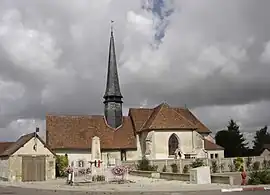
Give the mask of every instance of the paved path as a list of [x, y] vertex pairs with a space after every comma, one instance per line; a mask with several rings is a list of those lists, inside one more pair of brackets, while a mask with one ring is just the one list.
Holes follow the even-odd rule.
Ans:
[[[0, 186], [5, 187], [18, 187], [25, 188], [29, 190], [37, 190], [35, 189], [44, 190], [53, 190], [54, 192], [65, 191], [71, 192], [80, 191], [83, 193], [89, 193], [90, 191], [95, 192], [135, 192], [149, 192], [150, 194], [154, 192], [162, 192], [166, 194], [165, 192], [182, 192], [187, 192], [198, 191], [202, 192], [211, 191], [217, 191], [216, 193], [221, 192], [221, 189], [239, 188], [241, 186], [232, 186], [224, 184], [207, 184], [203, 185], [193, 184], [188, 184], [187, 182], [183, 182], [174, 180], [170, 181], [166, 180], [149, 178], [143, 177], [132, 176], [130, 175], [128, 179], [134, 182], [133, 183], [117, 184], [104, 184], [99, 183], [93, 184], [87, 184], [71, 186], [66, 185], [64, 179], [60, 179], [43, 182], [24, 183], [20, 182], [13, 183], [9, 182], [0, 182]], [[229, 193], [235, 193], [234, 191]]]
[[[88, 190], [95, 191], [190, 191], [215, 190], [219, 190], [223, 188], [229, 188], [231, 185], [223, 184], [204, 184], [206, 185], [189, 184], [185, 182], [173, 180], [169, 181], [167, 180], [157, 179], [142, 177], [132, 176], [130, 175], [128, 179], [134, 182], [133, 183], [117, 184], [86, 184], [78, 186], [77, 185], [73, 186], [69, 186], [65, 184], [65, 180], [62, 179], [43, 182], [23, 183], [22, 182], [18, 183], [6, 183], [2, 182], [0, 185], [17, 187], [42, 189], [46, 190], [51, 189], [57, 190], [80, 191], [90, 191]], [[76, 183], [76, 178], [75, 181]]]
[[[85, 194], [92, 195], [223, 195], [225, 194], [219, 191], [213, 191], [193, 192], [90, 192], [82, 191], [84, 192], [68, 191], [61, 191], [47, 190], [27, 188], [7, 187], [0, 186], [0, 194], [3, 195], [87, 195]], [[254, 192], [233, 192], [229, 194], [231, 195], [268, 195], [270, 191], [258, 191]]]

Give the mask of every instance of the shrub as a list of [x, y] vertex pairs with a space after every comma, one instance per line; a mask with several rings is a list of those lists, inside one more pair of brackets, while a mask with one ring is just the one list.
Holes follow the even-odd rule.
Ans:
[[56, 158], [56, 173], [57, 171], [56, 175], [59, 177], [66, 177], [67, 175], [67, 170], [66, 172], [68, 165], [68, 157], [65, 155], [58, 155]]
[[212, 163], [211, 169], [212, 167], [212, 172], [215, 173], [218, 171], [218, 167], [217, 162], [216, 160], [212, 160], [211, 165]]
[[150, 164], [149, 160], [145, 157], [143, 157], [142, 160], [139, 160], [137, 165], [137, 169], [139, 170], [146, 171], [157, 171], [158, 166], [154, 165], [150, 165]]
[[248, 176], [250, 177], [248, 181], [248, 184], [251, 185], [266, 184], [270, 184], [270, 171], [268, 170], [264, 170], [262, 171], [254, 171]]
[[232, 172], [236, 171], [234, 164], [230, 164], [228, 165], [230, 172]]
[[243, 158], [239, 157], [235, 159], [234, 158], [233, 162], [235, 170], [236, 171], [242, 171], [244, 167], [244, 162]]
[[196, 168], [199, 167], [204, 166], [204, 163], [202, 159], [197, 159], [193, 162], [192, 162], [191, 166], [192, 168]]
[[219, 165], [220, 170], [223, 171], [224, 171], [225, 165], [226, 164], [222, 163]]
[[177, 164], [173, 163], [172, 165], [171, 163], [171, 168], [173, 173], [175, 173], [179, 172], [179, 170]]
[[260, 163], [261, 162], [257, 161], [253, 163], [252, 168], [254, 171], [258, 171], [260, 168]]
[[165, 164], [162, 169], [162, 172], [167, 172], [167, 166]]
[[188, 173], [189, 171], [189, 167], [191, 166], [187, 165], [184, 165], [183, 172], [184, 173]]
[[250, 157], [248, 157], [246, 162], [246, 166], [247, 170], [251, 170], [252, 166], [252, 158]]
[[268, 163], [268, 161], [264, 159], [262, 164], [263, 168], [264, 169], [268, 169], [269, 168]]

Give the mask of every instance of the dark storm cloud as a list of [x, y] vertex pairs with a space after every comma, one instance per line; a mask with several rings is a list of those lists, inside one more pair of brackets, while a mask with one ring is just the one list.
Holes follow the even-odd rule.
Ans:
[[[36, 119], [36, 123], [42, 123], [46, 113], [73, 114], [98, 114], [103, 112], [102, 97], [104, 92], [107, 61], [109, 34], [109, 21], [114, 18], [115, 22], [116, 49], [119, 62], [119, 69], [122, 92], [124, 96], [125, 107], [136, 107], [146, 101], [149, 107], [164, 101], [175, 106], [189, 105], [210, 127], [215, 129], [224, 126], [230, 116], [238, 118], [244, 125], [250, 129], [261, 124], [266, 124], [270, 115], [268, 102], [270, 97], [269, 88], [270, 81], [269, 77], [270, 49], [266, 47], [270, 39], [270, 25], [268, 9], [270, 1], [257, 1], [239, 0], [215, 1], [211, 0], [202, 2], [186, 0], [177, 0], [161, 9], [174, 9], [173, 13], [167, 17], [167, 25], [158, 48], [151, 47], [155, 44], [156, 25], [160, 22], [160, 16], [156, 17], [142, 8], [140, 0], [124, 1], [120, 0], [112, 1], [107, 0], [91, 1], [84, 0], [76, 1], [36, 1], [32, 0], [22, 1], [0, 1], [0, 93], [4, 94], [0, 99], [0, 125], [3, 131], [11, 129], [9, 133], [5, 131], [5, 138], [11, 138], [11, 134], [17, 136], [21, 131], [16, 132], [16, 124], [24, 124], [24, 129], [32, 119]], [[256, 113], [262, 110], [264, 117], [259, 117]], [[262, 101], [267, 102], [260, 106]]]

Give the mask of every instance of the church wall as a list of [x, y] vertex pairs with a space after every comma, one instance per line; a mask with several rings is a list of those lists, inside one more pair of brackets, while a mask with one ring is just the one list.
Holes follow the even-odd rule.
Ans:
[[196, 149], [200, 149], [204, 148], [204, 142], [203, 138], [204, 140], [203, 136], [198, 133], [199, 132], [193, 131], [193, 147]]
[[151, 159], [165, 159], [169, 158], [168, 143], [168, 141], [171, 135], [174, 133], [178, 136], [180, 144], [180, 148], [183, 152], [188, 153], [192, 152], [193, 150], [194, 143], [193, 136], [193, 132], [191, 131], [186, 131], [180, 130], [182, 131], [177, 131], [173, 130], [175, 131], [155, 131], [154, 134], [154, 142], [157, 143], [153, 145], [153, 149], [154, 153], [152, 157], [154, 157]]

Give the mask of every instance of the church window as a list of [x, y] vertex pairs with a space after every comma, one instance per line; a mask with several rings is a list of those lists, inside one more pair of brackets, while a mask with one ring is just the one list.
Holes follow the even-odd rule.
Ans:
[[218, 154], [216, 152], [215, 157], [216, 158], [218, 158]]
[[172, 134], [169, 139], [168, 146], [169, 144], [168, 148], [169, 146], [169, 155], [175, 155], [175, 151], [178, 149], [179, 143], [178, 139], [176, 135], [177, 134]]
[[210, 158], [213, 159], [214, 158], [214, 154], [210, 154]]
[[190, 159], [191, 157], [191, 155], [189, 154], [185, 154], [185, 159]]
[[126, 151], [122, 150], [121, 153], [121, 161], [126, 161]]

